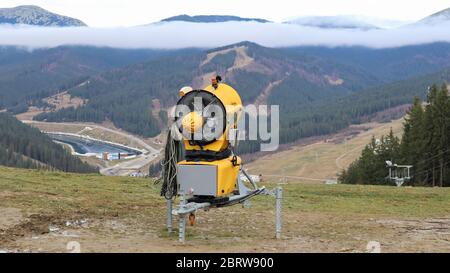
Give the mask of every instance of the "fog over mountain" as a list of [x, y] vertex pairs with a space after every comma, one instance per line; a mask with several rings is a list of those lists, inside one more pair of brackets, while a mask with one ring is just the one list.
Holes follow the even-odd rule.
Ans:
[[292, 20], [288, 21], [287, 23], [300, 25], [330, 29], [330, 28], [345, 29], [357, 29], [366, 30], [375, 29], [380, 28], [374, 25], [369, 23], [362, 19], [350, 16], [309, 16], [307, 17], [302, 17]]
[[392, 29], [372, 29], [368, 30], [350, 29], [327, 29], [301, 26], [292, 24], [272, 23], [242, 22], [207, 23], [169, 22], [165, 23], [138, 27], [120, 28], [104, 28], [70, 27], [63, 28], [51, 27], [16, 26], [0, 26], [0, 45], [14, 45], [32, 48], [51, 47], [62, 45], [83, 45], [106, 46], [125, 48], [175, 48], [198, 47], [204, 48], [217, 47], [244, 41], [251, 41], [265, 46], [276, 47], [307, 45], [338, 46], [363, 46], [375, 48], [393, 47], [442, 41], [450, 41], [449, 22], [444, 22], [440, 24], [426, 25], [411, 25], [404, 27]]
[[307, 16], [288, 19], [285, 23], [292, 24], [315, 27], [324, 28], [336, 28], [369, 30], [372, 29], [387, 29], [399, 27], [410, 23], [412, 23], [408, 21], [404, 21], [394, 20], [382, 18], [371, 17], [359, 15], [339, 15], [335, 16]]
[[184, 14], [180, 15], [167, 18], [166, 18], [160, 21], [163, 22], [169, 22], [180, 21], [198, 23], [216, 23], [220, 22], [239, 21], [253, 21], [261, 23], [265, 23], [269, 22], [268, 20], [257, 18], [245, 18], [236, 16], [226, 15], [201, 15], [191, 16]]

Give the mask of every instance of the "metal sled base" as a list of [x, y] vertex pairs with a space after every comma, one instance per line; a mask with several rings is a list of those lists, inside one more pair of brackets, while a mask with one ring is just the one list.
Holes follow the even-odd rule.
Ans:
[[172, 215], [179, 216], [179, 242], [185, 242], [186, 218], [189, 214], [190, 218], [199, 209], [209, 210], [210, 208], [223, 207], [239, 204], [243, 203], [253, 197], [260, 195], [269, 195], [276, 198], [276, 237], [278, 240], [281, 236], [281, 210], [282, 188], [278, 187], [272, 190], [268, 190], [264, 187], [259, 188], [256, 184], [245, 171], [246, 170], [241, 169], [239, 174], [244, 174], [253, 186], [253, 189], [249, 189], [245, 185], [238, 174], [238, 187], [237, 194], [224, 198], [216, 199], [205, 202], [201, 199], [192, 198], [187, 200], [185, 195], [182, 192], [180, 203], [175, 209], [172, 209], [172, 200], [167, 200], [167, 228], [170, 233], [172, 230]]

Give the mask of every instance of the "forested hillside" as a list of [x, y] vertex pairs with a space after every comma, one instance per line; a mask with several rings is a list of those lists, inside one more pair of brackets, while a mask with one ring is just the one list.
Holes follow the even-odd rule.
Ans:
[[331, 60], [340, 63], [345, 64], [362, 69], [383, 82], [389, 82], [412, 78], [412, 77], [437, 72], [444, 68], [450, 67], [450, 44], [444, 42], [440, 43], [436, 43], [417, 45], [380, 49], [376, 49], [364, 47], [324, 47], [316, 46], [287, 48], [285, 50], [294, 56], [308, 54]]
[[[322, 90], [306, 92], [298, 96], [305, 84], [299, 84], [297, 88], [287, 82], [279, 85], [269, 98], [270, 104], [280, 104], [280, 143], [290, 143], [305, 137], [330, 134], [345, 128], [352, 124], [358, 124], [369, 120], [378, 113], [401, 105], [411, 104], [412, 98], [417, 97], [425, 100], [427, 93], [427, 89], [435, 82], [450, 82], [450, 70], [446, 69], [440, 72], [370, 88], [359, 92], [346, 95], [322, 97], [320, 92], [327, 93]], [[258, 141], [245, 141], [240, 144], [239, 150], [243, 153], [257, 152], [260, 148]], [[390, 118], [400, 118], [395, 113]], [[291, 91], [296, 88], [296, 92]]]
[[[433, 82], [450, 81], [448, 68], [450, 64], [450, 44], [438, 43], [387, 49], [376, 49], [353, 47], [332, 48], [312, 47], [288, 48], [266, 48], [250, 42], [241, 43], [209, 50], [188, 49], [171, 52], [121, 51], [75, 47], [52, 49], [56, 52], [64, 52], [63, 56], [74, 56], [61, 59], [74, 61], [72, 67], [78, 62], [95, 62], [98, 69], [107, 70], [99, 73], [89, 70], [90, 76], [71, 72], [70, 80], [52, 80], [60, 77], [51, 69], [41, 73], [18, 71], [27, 76], [10, 78], [11, 88], [0, 87], [1, 103], [9, 105], [11, 112], [20, 112], [30, 104], [46, 106], [40, 99], [59, 90], [68, 90], [70, 95], [82, 98], [86, 104], [76, 108], [72, 107], [40, 114], [34, 119], [48, 121], [82, 121], [95, 122], [112, 121], [115, 126], [145, 137], [155, 136], [163, 130], [160, 119], [167, 108], [173, 106], [177, 99], [178, 91], [182, 86], [191, 85], [195, 88], [203, 88], [215, 74], [221, 75], [224, 81], [237, 89], [245, 103], [279, 105], [281, 126], [280, 139], [282, 143], [289, 143], [304, 137], [333, 133], [352, 124], [366, 121], [377, 112], [410, 103], [413, 96], [424, 98], [426, 90]], [[0, 62], [13, 68], [19, 67], [20, 59], [32, 60], [24, 53], [10, 55], [4, 54]], [[241, 144], [241, 152], [254, 152], [260, 147], [256, 141]], [[63, 66], [56, 65], [56, 71], [64, 71]], [[138, 59], [147, 55], [148, 61]], [[12, 75], [5, 73], [0, 79]], [[108, 70], [108, 66], [117, 67]], [[154, 104], [156, 99], [158, 108]]]
[[87, 105], [77, 108], [70, 108], [37, 116], [37, 120], [58, 121], [84, 121], [101, 122], [107, 119], [111, 120], [116, 126], [142, 136], [153, 136], [161, 132], [157, 122], [151, 114], [152, 99], [158, 99], [167, 105], [175, 103], [180, 86], [185, 86], [193, 81], [198, 64], [201, 60], [202, 54], [193, 54], [186, 56], [172, 58], [168, 57], [142, 64], [131, 66], [101, 74], [90, 79], [88, 84], [70, 90], [71, 95], [77, 96], [90, 100]]
[[50, 138], [43, 134], [37, 129], [24, 124], [13, 117], [9, 114], [5, 113], [0, 113], [0, 165], [25, 168], [36, 168], [60, 170], [67, 172], [94, 173], [99, 171], [97, 169], [83, 162], [78, 158], [73, 156], [60, 145], [53, 142]]
[[388, 172], [386, 165], [387, 160], [400, 165], [412, 165], [412, 179], [405, 182], [409, 185], [444, 186], [450, 186], [450, 110], [450, 97], [446, 83], [440, 87], [433, 85], [428, 92], [425, 104], [418, 98], [414, 99], [413, 105], [409, 111], [404, 124], [404, 131], [401, 141], [392, 134], [382, 137], [379, 142], [374, 139], [365, 147], [360, 158], [356, 161], [341, 175], [340, 179], [343, 183], [358, 184], [383, 184], [394, 183], [386, 179]]
[[38, 49], [30, 50], [11, 46], [3, 47], [0, 46], [0, 108], [7, 108], [12, 112], [18, 113], [26, 111], [29, 105], [43, 106], [41, 99], [75, 86], [85, 81], [88, 77], [99, 73], [103, 71], [134, 63], [152, 59], [168, 53], [170, 51], [145, 49], [139, 50], [134, 50], [79, 46], [65, 46], [47, 49]]
[[[283, 132], [280, 139], [284, 143], [291, 142], [300, 138], [316, 135], [327, 134], [346, 127], [351, 124], [360, 123], [375, 113], [400, 105], [411, 103], [411, 99], [415, 96], [424, 99], [426, 95], [427, 88], [435, 82], [450, 81], [450, 70], [447, 69], [440, 72], [392, 83], [370, 88], [357, 93], [338, 97], [331, 97], [313, 102], [297, 97], [293, 94], [289, 97], [285, 98], [275, 95], [279, 93], [285, 96], [290, 93], [281, 91], [273, 94], [269, 101], [274, 104], [281, 104], [280, 111], [282, 111], [281, 125]], [[291, 88], [279, 85], [279, 88]], [[308, 96], [313, 97], [314, 93]]]
[[184, 14], [183, 15], [179, 15], [163, 19], [161, 22], [174, 22], [180, 21], [196, 23], [216, 23], [220, 22], [239, 21], [253, 21], [261, 23], [265, 23], [269, 22], [268, 20], [257, 18], [244, 18], [236, 16], [224, 15], [203, 15], [191, 16]]
[[[230, 84], [238, 90], [245, 104], [254, 103], [258, 96], [274, 82], [281, 81], [299, 81], [289, 92], [297, 92], [298, 98], [303, 99], [311, 96], [318, 100], [326, 97], [351, 93], [376, 84], [377, 80], [357, 69], [331, 62], [312, 56], [298, 56], [292, 58], [284, 54], [282, 50], [262, 47], [252, 43], [245, 42], [239, 44], [201, 52], [196, 52], [161, 58], [144, 63], [113, 70], [90, 78], [88, 84], [72, 88], [68, 91], [72, 95], [87, 99], [88, 103], [84, 107], [63, 109], [57, 112], [45, 113], [36, 117], [37, 120], [57, 121], [89, 121], [100, 122], [109, 119], [118, 127], [143, 136], [154, 136], [160, 132], [154, 117], [150, 113], [153, 99], [158, 99], [164, 107], [170, 107], [176, 102], [179, 88], [188, 85], [198, 88], [204, 87], [213, 75], [219, 74], [224, 78], [225, 82]], [[336, 78], [337, 83], [333, 82], [332, 78]]]

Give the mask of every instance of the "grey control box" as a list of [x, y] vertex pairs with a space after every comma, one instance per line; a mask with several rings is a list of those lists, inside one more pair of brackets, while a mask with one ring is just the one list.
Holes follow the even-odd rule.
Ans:
[[199, 165], [178, 165], [177, 178], [177, 182], [180, 187], [180, 193], [183, 192], [190, 195], [203, 196], [217, 196], [217, 167], [212, 165]]

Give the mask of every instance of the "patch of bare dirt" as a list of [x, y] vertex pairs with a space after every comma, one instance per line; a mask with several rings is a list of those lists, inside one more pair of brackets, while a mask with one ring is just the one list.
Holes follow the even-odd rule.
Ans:
[[324, 76], [326, 80], [327, 80], [330, 85], [336, 85], [334, 86], [342, 85], [344, 82], [344, 80], [335, 75], [326, 75]]
[[25, 120], [32, 120], [34, 116], [35, 116], [44, 112], [44, 110], [40, 108], [34, 106], [30, 106], [32, 107], [29, 107], [28, 111], [17, 115], [16, 116], [17, 119], [22, 121]]
[[392, 229], [394, 231], [396, 239], [386, 245], [389, 248], [396, 249], [396, 251], [415, 252], [419, 251], [422, 252], [450, 252], [450, 218], [431, 218], [433, 219], [415, 220], [403, 220], [391, 219], [375, 221], [380, 225], [386, 228]]
[[198, 212], [195, 226], [187, 228], [186, 244], [177, 243], [177, 217], [173, 221], [174, 231], [170, 236], [166, 231], [164, 222], [157, 219], [164, 219], [164, 208], [160, 207], [157, 214], [141, 211], [137, 207], [135, 216], [106, 215], [102, 217], [92, 215], [88, 218], [78, 215], [64, 215], [52, 216], [35, 214], [6, 230], [0, 234], [0, 248], [13, 252], [70, 252], [69, 244], [74, 242], [80, 245], [80, 252], [260, 252], [367, 252], [368, 243], [372, 241], [380, 242], [381, 252], [450, 252], [450, 218], [438, 218], [417, 220], [399, 219], [374, 219], [348, 215], [344, 217], [338, 215], [287, 210], [283, 212], [283, 231], [280, 241], [274, 238], [274, 211], [254, 208], [245, 209], [237, 207], [215, 209], [209, 212]]
[[[0, 230], [4, 230], [9, 228], [18, 224], [22, 221], [23, 217], [21, 210], [16, 208], [0, 208], [0, 216], [1, 214], [0, 221]], [[8, 193], [0, 193], [0, 197], [6, 197]]]
[[236, 69], [242, 68], [252, 63], [253, 62], [253, 58], [249, 57], [246, 52], [247, 48], [246, 46], [242, 46], [238, 47], [235, 47], [222, 50], [209, 53], [206, 59], [199, 66], [203, 66], [209, 63], [212, 59], [218, 55], [225, 54], [229, 52], [234, 51], [236, 52], [236, 57], [233, 66], [228, 69], [230, 71]]
[[[78, 97], [72, 97], [67, 91], [42, 99], [47, 103], [54, 106], [57, 111], [64, 108], [73, 107], [77, 108], [85, 104], [87, 102], [83, 99]], [[48, 111], [47, 109], [39, 108], [34, 106], [30, 106], [28, 110], [29, 111], [16, 115], [16, 118], [20, 120], [33, 120], [34, 116]]]
[[36, 237], [55, 232], [63, 229], [82, 225], [85, 218], [81, 215], [69, 215], [62, 213], [53, 215], [49, 214], [32, 214], [26, 217], [22, 216], [17, 209], [6, 209], [6, 211], [10, 216], [1, 215], [0, 221], [7, 224], [0, 226], [0, 248], [4, 248], [8, 249], [15, 248], [21, 249], [19, 242], [24, 239], [32, 239]]
[[36, 214], [34, 214], [25, 219], [21, 219], [17, 224], [12, 225], [12, 223], [6, 228], [0, 230], [0, 246], [3, 246], [4, 244], [11, 243], [20, 238], [26, 236], [37, 234], [44, 234], [49, 232], [49, 224], [54, 223], [55, 219], [54, 217]]
[[[247, 46], [241, 46], [239, 47], [235, 47], [213, 52], [209, 53], [206, 58], [200, 65], [200, 67], [205, 65], [209, 63], [212, 59], [218, 55], [225, 54], [232, 51], [236, 51], [236, 56], [233, 65], [227, 69], [226, 73], [222, 76], [229, 79], [233, 78], [233, 70], [241, 69], [249, 67], [253, 67], [252, 70], [257, 69], [261, 70], [261, 67], [255, 67], [254, 59], [247, 55]], [[210, 80], [218, 73], [215, 71], [203, 74], [195, 78], [192, 83], [194, 87], [202, 88], [210, 83]]]
[[235, 50], [237, 54], [236, 57], [233, 67], [232, 67], [228, 69], [229, 71], [242, 68], [247, 66], [253, 63], [254, 59], [248, 56], [246, 50], [247, 52], [247, 47], [243, 46], [236, 48]]
[[256, 99], [254, 104], [257, 108], [260, 104], [261, 105], [267, 104], [267, 99], [271, 93], [271, 92], [275, 86], [276, 86], [283, 82], [289, 75], [289, 74], [283, 78], [279, 80], [272, 82], [270, 82], [268, 86], [264, 89]]
[[49, 104], [54, 106], [56, 110], [60, 110], [60, 109], [72, 107], [77, 108], [85, 104], [85, 100], [81, 98], [77, 97], [73, 97], [66, 91], [54, 95], [43, 100]]

